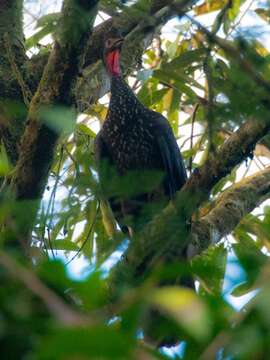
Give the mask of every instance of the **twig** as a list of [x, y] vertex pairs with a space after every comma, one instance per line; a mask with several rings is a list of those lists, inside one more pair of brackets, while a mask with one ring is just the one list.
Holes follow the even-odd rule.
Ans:
[[207, 29], [199, 22], [187, 14], [185, 16], [196, 25], [201, 32], [205, 34], [209, 41], [213, 42], [217, 45], [231, 58], [241, 67], [241, 70], [245, 72], [256, 84], [264, 89], [270, 94], [270, 82], [263, 77], [261, 73], [256, 70], [253, 66], [243, 55], [239, 49], [228, 41], [213, 34]]
[[262, 161], [259, 156], [256, 156], [257, 161], [260, 163], [263, 168], [266, 168], [267, 164], [266, 166]]
[[242, 177], [242, 180], [245, 178], [250, 169], [252, 162], [252, 161], [251, 159], [248, 165], [247, 165], [244, 173]]
[[49, 247], [52, 252], [52, 256], [55, 257], [55, 256], [51, 241], [50, 240], [50, 230], [52, 226], [52, 217], [54, 209], [55, 199], [57, 187], [60, 179], [60, 175], [59, 177], [62, 162], [63, 158], [63, 144], [61, 147], [60, 153], [60, 157], [59, 161], [56, 175], [56, 179], [54, 185], [51, 196], [50, 197], [49, 202], [45, 216], [44, 226], [43, 235], [43, 240], [45, 244], [45, 231], [46, 223], [50, 213], [51, 213], [51, 218], [47, 227], [47, 228]]
[[[179, 148], [181, 152], [182, 149], [189, 140], [190, 142], [191, 136], [187, 138], [183, 141], [183, 142]], [[203, 135], [203, 133], [198, 133], [200, 134], [193, 134], [193, 138], [198, 137]], [[180, 137], [177, 137], [178, 140]]]
[[224, 7], [221, 10], [217, 16], [215, 23], [214, 22], [212, 33], [215, 34], [219, 31], [221, 26], [222, 26], [224, 19], [227, 14], [227, 13], [232, 6], [233, 4], [233, 0], [228, 0]]
[[242, 14], [238, 20], [232, 27], [228, 32], [225, 38], [226, 40], [229, 36], [241, 22], [247, 13], [250, 9], [252, 5], [254, 2], [254, 0], [251, 0], [250, 4], [248, 6]]
[[256, 160], [255, 156], [253, 159], [255, 164], [259, 170], [260, 172], [262, 170], [261, 165], [260, 167], [260, 163], [259, 165], [257, 161], [258, 157]]
[[[194, 130], [194, 125], [196, 117], [196, 114], [198, 110], [199, 106], [198, 102], [195, 106], [192, 116], [191, 130], [190, 143], [190, 151], [192, 151], [193, 147]], [[192, 153], [189, 160], [189, 169], [190, 173], [192, 172], [192, 168], [193, 158]]]
[[84, 241], [82, 245], [78, 251], [76, 253], [70, 260], [65, 263], [65, 267], [66, 266], [72, 262], [80, 253], [83, 249], [89, 239], [90, 236], [93, 230], [94, 226], [96, 222], [98, 211], [99, 213], [100, 206], [100, 202], [99, 202], [97, 207], [93, 221], [91, 225]]

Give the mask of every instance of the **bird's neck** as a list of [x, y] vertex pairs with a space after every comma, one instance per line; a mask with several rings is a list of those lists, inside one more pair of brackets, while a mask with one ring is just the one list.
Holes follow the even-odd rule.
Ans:
[[114, 123], [116, 122], [120, 125], [128, 125], [134, 123], [138, 117], [134, 116], [142, 106], [138, 99], [136, 97], [132, 90], [124, 80], [122, 77], [120, 66], [120, 53], [119, 48], [107, 54], [106, 59], [106, 64], [107, 70], [111, 78], [111, 96], [109, 110], [109, 114], [108, 119]]
[[133, 115], [139, 114], [139, 111], [143, 106], [139, 101], [129, 86], [121, 76], [112, 76], [111, 81], [111, 96], [109, 108], [110, 112], [119, 114], [114, 121], [118, 121], [123, 124], [124, 120], [126, 122], [130, 122], [134, 123], [137, 117]]

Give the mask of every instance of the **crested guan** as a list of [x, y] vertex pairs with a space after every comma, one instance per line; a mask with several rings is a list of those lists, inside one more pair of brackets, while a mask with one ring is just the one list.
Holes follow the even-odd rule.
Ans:
[[[95, 153], [101, 185], [103, 183], [103, 188], [115, 217], [123, 232], [129, 231], [130, 235], [138, 230], [153, 214], [158, 209], [167, 201], [173, 198], [175, 193], [183, 186], [187, 178], [186, 172], [182, 158], [172, 130], [166, 118], [160, 114], [147, 108], [141, 103], [121, 76], [120, 61], [120, 52], [123, 41], [122, 37], [112, 36], [106, 39], [104, 46], [104, 61], [107, 71], [111, 78], [111, 97], [107, 116], [102, 128], [95, 139]], [[118, 181], [117, 187], [128, 188], [125, 194], [108, 194], [114, 176], [108, 170], [110, 166], [114, 166]], [[125, 176], [128, 181], [120, 182]], [[149, 187], [149, 177], [153, 185]]]
[[[145, 107], [137, 98], [131, 89], [124, 80], [121, 74], [120, 63], [120, 53], [123, 39], [118, 36], [111, 36], [106, 38], [103, 57], [106, 68], [111, 80], [111, 95], [109, 107], [106, 119], [95, 141], [95, 154], [101, 187], [104, 197], [108, 200], [114, 215], [123, 232], [129, 232], [130, 237], [140, 229], [153, 215], [157, 211], [165, 205], [185, 183], [187, 178], [185, 167], [173, 132], [166, 118], [160, 114]], [[150, 310], [146, 315], [143, 326], [145, 338], [159, 346], [166, 345], [174, 345], [178, 340], [179, 336], [173, 331], [164, 332], [164, 326], [171, 326], [163, 316], [156, 310]], [[181, 281], [187, 286], [193, 287], [193, 280], [189, 278]], [[116, 190], [112, 185], [116, 177]], [[149, 176], [153, 187], [149, 186]], [[125, 192], [119, 193], [119, 188]], [[124, 177], [128, 181], [123, 181]]]

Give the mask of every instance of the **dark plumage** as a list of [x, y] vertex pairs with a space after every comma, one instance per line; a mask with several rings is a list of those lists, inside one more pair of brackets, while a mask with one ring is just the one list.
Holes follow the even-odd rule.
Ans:
[[[145, 204], [151, 204], [165, 199], [172, 199], [174, 195], [184, 184], [187, 178], [184, 164], [171, 128], [166, 118], [159, 113], [153, 111], [143, 106], [121, 76], [119, 61], [121, 40], [116, 38], [109, 38], [105, 43], [105, 50], [104, 59], [108, 72], [111, 76], [111, 98], [108, 113], [104, 124], [95, 141], [95, 154], [98, 165], [101, 184], [111, 180], [107, 178], [110, 173], [102, 166], [102, 162], [109, 166], [114, 166], [119, 179], [129, 174], [137, 175], [146, 171], [153, 171], [153, 179], [157, 172], [162, 172], [163, 178], [156, 184], [154, 189], [148, 190], [142, 188], [135, 196], [125, 197], [109, 196], [109, 201], [115, 216], [123, 231], [126, 231], [125, 218], [132, 217], [131, 222], [133, 228], [139, 225], [140, 214]], [[137, 182], [141, 182], [140, 175]]]

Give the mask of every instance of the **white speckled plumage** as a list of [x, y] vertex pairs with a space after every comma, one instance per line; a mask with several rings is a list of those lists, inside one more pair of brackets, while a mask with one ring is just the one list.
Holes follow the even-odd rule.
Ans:
[[118, 220], [121, 223], [124, 217], [131, 214], [137, 216], [142, 207], [142, 203], [146, 202], [150, 199], [160, 198], [160, 194], [162, 193], [169, 198], [173, 197], [176, 191], [180, 189], [186, 180], [186, 173], [178, 147], [171, 128], [166, 118], [162, 115], [147, 108], [140, 103], [131, 89], [123, 79], [120, 74], [111, 74], [111, 96], [109, 108], [106, 119], [101, 130], [96, 138], [95, 151], [98, 163], [105, 159], [109, 160], [110, 164], [114, 166], [120, 177], [127, 174], [131, 171], [141, 171], [148, 170], [159, 171], [164, 173], [164, 178], [157, 188], [149, 194], [140, 194], [138, 202], [138, 197], [126, 200], [118, 200], [118, 205], [116, 206], [115, 199], [109, 199]]

